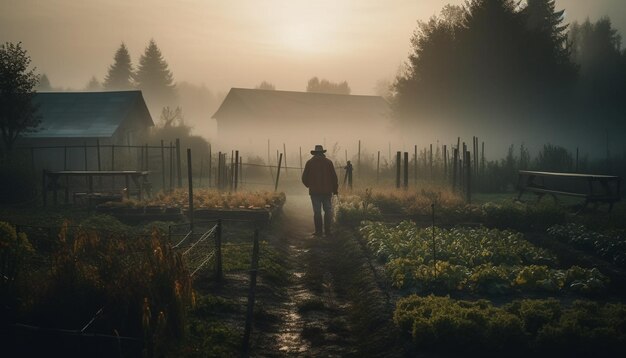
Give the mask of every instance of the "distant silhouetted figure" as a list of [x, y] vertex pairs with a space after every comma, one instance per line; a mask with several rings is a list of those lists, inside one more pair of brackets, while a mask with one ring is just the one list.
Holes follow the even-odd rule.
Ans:
[[[314, 156], [307, 161], [302, 176], [302, 182], [308, 188], [312, 203], [314, 214], [315, 236], [322, 236], [322, 226], [327, 237], [331, 234], [332, 212], [331, 198], [333, 194], [337, 195], [338, 189], [338, 179], [334, 167], [333, 162], [325, 157], [325, 151], [322, 145], [316, 145], [314, 150], [310, 153]], [[324, 219], [322, 224], [322, 217], [321, 210], [323, 206], [324, 212]]]

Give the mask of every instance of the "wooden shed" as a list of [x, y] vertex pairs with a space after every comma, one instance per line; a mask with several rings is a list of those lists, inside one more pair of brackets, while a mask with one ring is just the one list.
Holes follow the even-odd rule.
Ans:
[[154, 124], [142, 95], [141, 91], [118, 91], [116, 92], [48, 92], [36, 93], [33, 100], [38, 107], [41, 124], [36, 132], [26, 134], [17, 144], [21, 147], [32, 148], [33, 164], [36, 169], [59, 170], [96, 170], [94, 164], [96, 160], [96, 143], [105, 146], [115, 145], [120, 146], [140, 145], [144, 143], [150, 129]]
[[[380, 96], [350, 95], [254, 89], [232, 88], [213, 117], [217, 122], [217, 131], [219, 142], [224, 146], [236, 147], [242, 145], [263, 143], [270, 139], [276, 141], [303, 145], [306, 149], [313, 144], [325, 141], [329, 146], [336, 141], [365, 140], [383, 137], [390, 127], [390, 112], [389, 103]], [[304, 144], [302, 138], [308, 138]]]

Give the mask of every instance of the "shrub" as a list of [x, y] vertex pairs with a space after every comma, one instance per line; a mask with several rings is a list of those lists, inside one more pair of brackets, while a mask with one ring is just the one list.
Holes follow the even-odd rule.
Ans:
[[15, 290], [16, 282], [22, 273], [25, 267], [26, 261], [33, 252], [33, 248], [24, 233], [17, 233], [14, 227], [7, 223], [0, 221], [0, 302], [3, 308], [12, 301], [16, 294]]
[[575, 301], [568, 307], [553, 299], [540, 300], [528, 299], [513, 302], [502, 307], [494, 307], [488, 300], [468, 301], [454, 300], [448, 297], [426, 296], [411, 295], [398, 300], [394, 313], [394, 322], [420, 349], [449, 354], [468, 356], [480, 355], [495, 356], [529, 356], [534, 354], [541, 356], [593, 356], [610, 357], [623, 356], [626, 351], [626, 304], [602, 304], [586, 301]]

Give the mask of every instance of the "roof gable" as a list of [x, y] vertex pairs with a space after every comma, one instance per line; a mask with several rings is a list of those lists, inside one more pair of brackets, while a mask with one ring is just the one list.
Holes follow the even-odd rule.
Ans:
[[321, 119], [330, 119], [344, 117], [367, 118], [388, 118], [389, 110], [389, 103], [379, 96], [344, 95], [320, 93], [232, 88], [220, 107], [212, 118], [219, 120], [228, 120], [230, 116], [243, 115], [260, 118]]
[[74, 137], [111, 137], [125, 120], [127, 120], [131, 113], [146, 127], [154, 125], [142, 95], [140, 91], [118, 91], [116, 92], [42, 92], [34, 94], [33, 101], [38, 107], [38, 111], [41, 121], [38, 131], [25, 135], [29, 138]]

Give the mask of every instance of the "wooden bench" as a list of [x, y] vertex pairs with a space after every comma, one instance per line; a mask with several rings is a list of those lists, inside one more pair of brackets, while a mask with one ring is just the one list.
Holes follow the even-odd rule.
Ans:
[[556, 195], [570, 196], [585, 199], [581, 212], [590, 202], [595, 204], [602, 203], [609, 204], [609, 211], [611, 211], [614, 203], [621, 201], [621, 178], [616, 176], [585, 174], [531, 171], [520, 170], [518, 175], [518, 187], [519, 193], [517, 198], [519, 201], [525, 192], [532, 192], [538, 195], [538, 201], [547, 194], [552, 196], [556, 200]]

